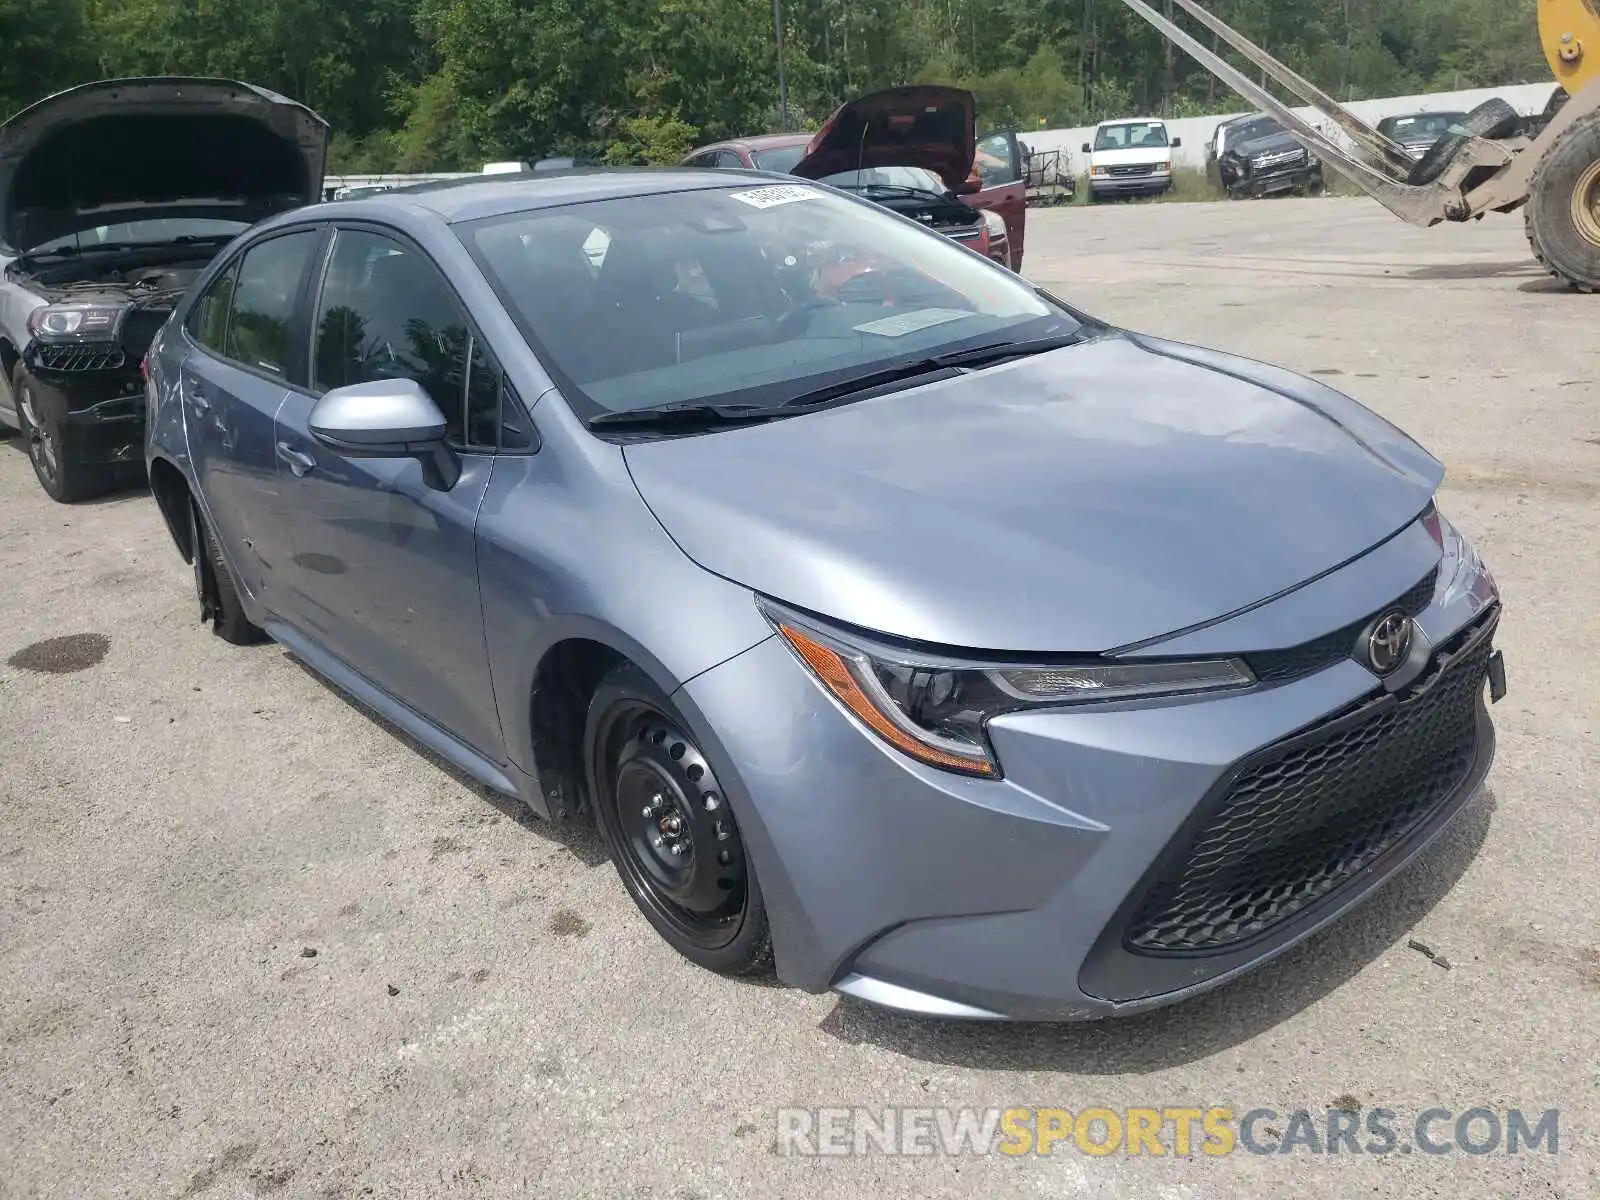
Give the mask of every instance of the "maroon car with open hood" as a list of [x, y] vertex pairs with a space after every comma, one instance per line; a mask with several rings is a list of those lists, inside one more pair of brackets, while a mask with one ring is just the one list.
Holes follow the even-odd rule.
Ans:
[[975, 100], [966, 90], [938, 85], [921, 85], [874, 92], [841, 106], [815, 135], [785, 134], [731, 140], [699, 148], [684, 160], [688, 165], [785, 171], [857, 193], [933, 228], [1014, 270], [1021, 270], [1026, 214], [1026, 155], [1013, 132], [976, 135]]

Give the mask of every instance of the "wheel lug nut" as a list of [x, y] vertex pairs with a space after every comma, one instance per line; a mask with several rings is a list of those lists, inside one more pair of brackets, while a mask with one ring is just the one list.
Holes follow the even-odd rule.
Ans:
[[683, 855], [687, 849], [686, 845], [680, 842], [672, 845], [670, 849], [673, 854], [679, 856]]
[[704, 795], [703, 800], [703, 806], [706, 812], [711, 812], [716, 811], [720, 805], [719, 797], [713, 792], [709, 792]]
[[652, 845], [657, 848], [661, 848], [663, 845], [663, 839], [659, 836], [654, 836], [652, 839]]

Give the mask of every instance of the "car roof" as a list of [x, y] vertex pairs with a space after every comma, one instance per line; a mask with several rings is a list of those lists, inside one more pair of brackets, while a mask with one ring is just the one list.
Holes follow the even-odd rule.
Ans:
[[780, 133], [727, 139], [695, 148], [691, 153], [700, 153], [708, 150], [724, 148], [743, 148], [755, 151], [769, 149], [808, 145], [815, 135], [806, 133]]
[[1105, 127], [1125, 125], [1136, 125], [1165, 124], [1164, 119], [1152, 117], [1147, 118], [1141, 117], [1139, 118], [1126, 118], [1103, 121], [1096, 127]]
[[[424, 209], [450, 223], [612, 198], [737, 187], [742, 179], [794, 182], [789, 176], [766, 172], [715, 172], [686, 168], [581, 168], [470, 177], [418, 184], [352, 200], [327, 202], [313, 207], [353, 215], [361, 212], [377, 215], [395, 208]], [[311, 214], [300, 208], [295, 214], [303, 218]]]

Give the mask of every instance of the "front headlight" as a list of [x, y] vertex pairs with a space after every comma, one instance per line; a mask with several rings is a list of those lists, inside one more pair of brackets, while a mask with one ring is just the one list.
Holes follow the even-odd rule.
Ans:
[[922, 763], [957, 772], [996, 779], [1002, 774], [988, 743], [985, 727], [990, 718], [1013, 711], [1237, 689], [1255, 683], [1249, 668], [1235, 659], [1139, 663], [1098, 660], [1036, 666], [963, 662], [877, 644], [860, 636], [829, 629], [766, 602], [762, 610], [794, 652], [839, 702], [881, 739]]
[[988, 235], [992, 239], [1003, 239], [1007, 237], [1007, 229], [1003, 218], [997, 213], [991, 210], [981, 210], [981, 216]]
[[113, 307], [61, 304], [43, 306], [34, 310], [28, 317], [27, 323], [30, 334], [43, 340], [77, 340], [86, 341], [109, 340], [114, 333], [121, 310]]
[[1102, 165], [1091, 165], [1090, 171], [1091, 175], [1098, 176], [1109, 175], [1109, 168]]

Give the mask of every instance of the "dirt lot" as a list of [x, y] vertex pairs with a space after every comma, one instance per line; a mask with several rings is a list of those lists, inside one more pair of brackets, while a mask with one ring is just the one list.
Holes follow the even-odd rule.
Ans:
[[[677, 960], [638, 917], [586, 828], [536, 825], [430, 762], [272, 648], [232, 650], [197, 625], [190, 580], [146, 495], [66, 509], [45, 501], [16, 442], [0, 447], [0, 662], [44, 638], [99, 633], [65, 674], [0, 665], [0, 1197], [588, 1195], [592, 1197], [1234, 1196], [1585, 1197], [1600, 1194], [1600, 1091], [1594, 1030], [1600, 1009], [1595, 803], [1600, 776], [1600, 402], [1595, 335], [1600, 300], [1559, 293], [1532, 268], [1517, 220], [1410, 231], [1367, 201], [1326, 201], [1048, 210], [1031, 220], [1027, 273], [1092, 311], [1133, 327], [1264, 357], [1326, 378], [1405, 425], [1449, 463], [1443, 503], [1495, 565], [1508, 605], [1502, 632], [1513, 692], [1496, 710], [1502, 745], [1488, 793], [1422, 863], [1337, 929], [1250, 978], [1195, 1003], [1119, 1023], [1068, 1028], [926, 1024], [783, 988], [726, 982]], [[1064, 1143], [1052, 1156], [796, 1158], [776, 1154], [777, 1107], [836, 1105], [1311, 1108], [1354, 1103], [1412, 1116], [1428, 1107], [1560, 1110], [1560, 1154], [1496, 1155], [1088, 1157]]]

